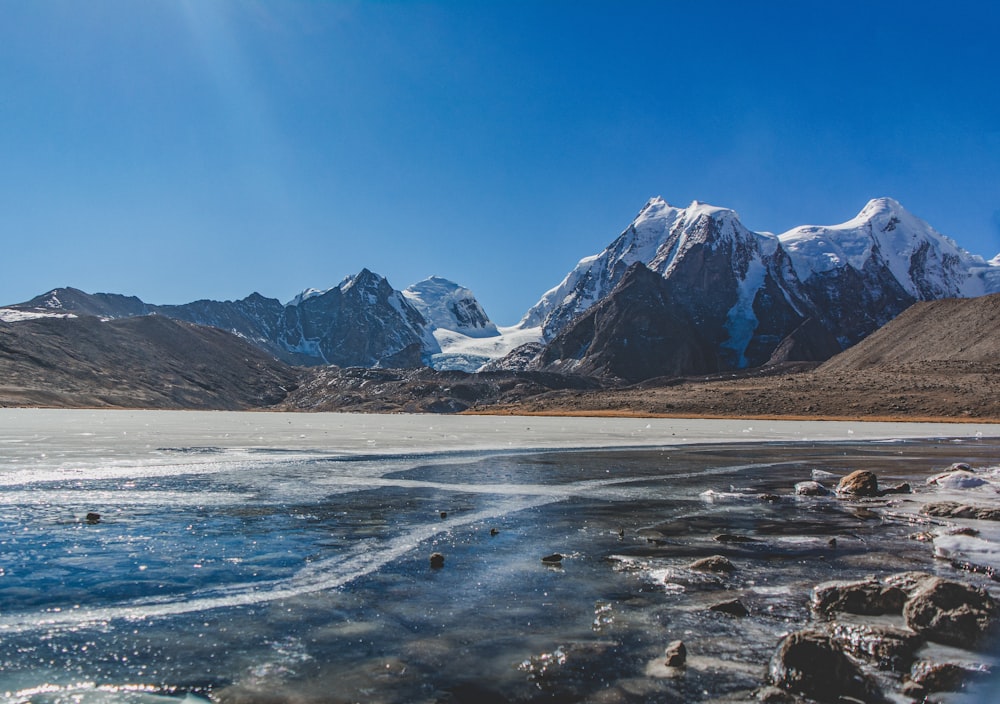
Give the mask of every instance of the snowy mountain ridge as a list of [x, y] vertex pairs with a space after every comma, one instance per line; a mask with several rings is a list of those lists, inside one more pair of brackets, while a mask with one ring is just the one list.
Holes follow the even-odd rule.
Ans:
[[[698, 349], [713, 351], [701, 368], [725, 370], [832, 353], [862, 339], [916, 301], [1000, 292], [1000, 254], [990, 260], [970, 254], [890, 198], [873, 198], [854, 218], [835, 226], [799, 226], [779, 235], [748, 230], [735, 211], [696, 201], [679, 208], [658, 197], [649, 199], [626, 229], [601, 252], [581, 259], [558, 285], [546, 291], [515, 327], [498, 328], [469, 289], [436, 275], [398, 292], [384, 277], [364, 269], [328, 289], [306, 288], [286, 304], [255, 293], [239, 301], [202, 301], [162, 307], [117, 294], [89, 294], [70, 288], [56, 289], [25, 303], [0, 308], [0, 320], [13, 322], [43, 315], [90, 315], [108, 319], [156, 314], [229, 330], [290, 363], [348, 366], [419, 366], [474, 371], [480, 368], [543, 368], [542, 358], [554, 369], [623, 368], [612, 347], [643, 344], [641, 329], [652, 335], [696, 335]], [[586, 320], [587, 329], [566, 333], [592, 308], [613, 296], [617, 299]], [[629, 310], [652, 316], [667, 315], [673, 322], [665, 328], [654, 321], [629, 320]], [[553, 350], [541, 353], [561, 335], [560, 350], [575, 360], [559, 362]], [[668, 356], [677, 350], [670, 339], [657, 338], [654, 344]], [[638, 264], [666, 282], [661, 287], [633, 268]], [[643, 296], [643, 304], [630, 303], [629, 297]], [[628, 286], [619, 286], [632, 268]], [[629, 329], [629, 339], [614, 338]]]

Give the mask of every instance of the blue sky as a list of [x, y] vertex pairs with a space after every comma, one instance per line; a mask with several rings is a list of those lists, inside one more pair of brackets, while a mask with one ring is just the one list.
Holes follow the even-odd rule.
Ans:
[[254, 291], [286, 301], [305, 287], [326, 288], [364, 267], [385, 275], [397, 289], [436, 273], [472, 288], [497, 323], [511, 324], [582, 257], [606, 247], [652, 195], [683, 206], [695, 199], [735, 209], [750, 229], [780, 232], [799, 224], [835, 224], [853, 217], [871, 197], [890, 196], [974, 253], [990, 257], [1000, 252], [1000, 67], [995, 38], [1000, 9], [990, 2], [811, 2], [807, 0], [663, 2], [254, 2], [250, 0], [0, 0], [0, 304], [18, 302], [60, 285], [135, 295], [153, 304], [240, 298]]

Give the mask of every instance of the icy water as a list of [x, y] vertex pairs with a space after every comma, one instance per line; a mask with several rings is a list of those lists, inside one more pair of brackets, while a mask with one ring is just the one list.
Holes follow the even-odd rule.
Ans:
[[[193, 701], [248, 702], [702, 702], [758, 686], [778, 638], [808, 621], [808, 591], [815, 582], [901, 569], [952, 570], [909, 534], [915, 529], [834, 500], [802, 500], [791, 495], [793, 485], [822, 470], [841, 475], [858, 468], [873, 469], [884, 483], [922, 480], [958, 460], [981, 467], [1000, 466], [1000, 426], [708, 421], [0, 410], [0, 697], [13, 702]], [[691, 560], [710, 554], [727, 554], [741, 569], [726, 580], [686, 569]], [[685, 676], [671, 679], [659, 663], [667, 642], [683, 638], [691, 655]], [[749, 606], [752, 617], [738, 620], [707, 607], [736, 596]], [[541, 561], [553, 552], [564, 556], [556, 566]], [[443, 553], [444, 566], [432, 568], [429, 556]]]

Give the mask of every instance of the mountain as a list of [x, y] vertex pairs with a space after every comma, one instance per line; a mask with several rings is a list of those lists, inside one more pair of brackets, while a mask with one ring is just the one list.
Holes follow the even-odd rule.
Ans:
[[718, 368], [717, 350], [703, 339], [696, 325], [682, 312], [673, 299], [673, 287], [668, 280], [637, 262], [628, 268], [620, 281], [610, 294], [588, 309], [555, 336], [532, 363], [532, 367], [542, 370], [618, 379], [630, 382], [661, 376], [679, 376], [715, 372]]
[[403, 296], [414, 306], [433, 327], [459, 333], [468, 337], [492, 337], [500, 334], [496, 326], [489, 318], [471, 291], [449, 280], [436, 276], [432, 276], [408, 287], [402, 291]]
[[346, 278], [337, 286], [325, 291], [307, 290], [285, 305], [256, 293], [237, 301], [202, 300], [180, 305], [151, 305], [137, 298], [104, 293], [90, 294], [71, 288], [56, 289], [24, 303], [8, 306], [0, 311], [0, 318], [16, 319], [73, 315], [94, 316], [110, 320], [140, 316], [156, 315], [229, 331], [288, 363], [303, 365], [332, 364], [342, 366], [420, 367], [428, 357], [440, 351], [426, 321], [417, 309], [383, 277], [364, 269], [356, 275]]
[[[872, 333], [916, 301], [955, 296], [975, 296], [1000, 291], [1000, 266], [969, 253], [888, 198], [874, 199], [851, 221], [831, 227], [804, 226], [779, 235], [752, 232], [743, 226], [735, 211], [695, 202], [686, 208], [673, 207], [658, 197], [650, 200], [626, 229], [602, 253], [582, 259], [558, 286], [545, 293], [518, 324], [523, 329], [539, 329], [546, 348], [528, 363], [528, 367], [579, 366], [580, 349], [567, 349], [562, 331], [570, 330], [570, 340], [588, 336], [592, 332], [571, 330], [578, 325], [594, 326], [581, 315], [610, 296], [631, 266], [639, 262], [668, 282], [670, 307], [693, 324], [701, 340], [708, 344], [721, 369], [739, 369], [780, 361], [821, 361]], [[644, 305], [645, 291], [630, 303], [628, 290], [618, 293], [615, 310]], [[613, 340], [605, 339], [603, 355], [609, 354]]]
[[[872, 199], [853, 219], [836, 226], [801, 226], [779, 235], [749, 231], [734, 211], [695, 201], [683, 209], [653, 197], [605, 251], [583, 259], [512, 328], [496, 327], [470, 290], [436, 275], [398, 292], [382, 277], [366, 269], [327, 290], [307, 289], [286, 304], [256, 293], [237, 301], [202, 300], [179, 305], [152, 305], [133, 297], [60, 288], [21, 304], [0, 308], [0, 320], [17, 321], [58, 316], [95, 316], [108, 320], [155, 314], [230, 331], [289, 364], [352, 367], [430, 367], [459, 371], [543, 369], [588, 370], [621, 380], [683, 368], [733, 370], [792, 361], [822, 361], [865, 338], [916, 301], [979, 296], [1000, 291], [1000, 255], [989, 261], [970, 254], [889, 198]], [[679, 330], [687, 329], [692, 347], [680, 349]], [[657, 288], [638, 264], [667, 283]], [[645, 344], [658, 353], [647, 356], [637, 351]], [[704, 357], [698, 364], [689, 356], [700, 348]], [[619, 289], [631, 270], [632, 281]]]
[[991, 265], [981, 258], [970, 254], [889, 198], [878, 198], [870, 201], [855, 218], [836, 226], [806, 226], [795, 228], [779, 236], [782, 247], [788, 252], [796, 272], [810, 298], [824, 311], [825, 317], [843, 347], [850, 346], [889, 321], [916, 301], [955, 297], [973, 297], [1000, 290], [1000, 284]]
[[75, 318], [45, 317], [11, 324], [0, 322], [0, 406], [104, 407], [238, 410], [268, 407], [283, 401], [298, 384], [298, 372], [238, 337], [224, 331], [172, 320], [164, 316], [144, 316], [105, 321], [89, 315]]
[[470, 290], [444, 278], [432, 276], [405, 289], [402, 293], [413, 306], [418, 309], [430, 325], [430, 331], [439, 350], [424, 355], [425, 362], [436, 370], [474, 372], [483, 370], [489, 362], [502, 358], [519, 345], [537, 342], [540, 334], [537, 330], [515, 327], [499, 328], [491, 321], [481, 305]]
[[439, 351], [437, 344], [430, 333], [427, 321], [402, 293], [394, 289], [385, 278], [364, 268], [359, 274], [347, 278], [337, 286], [325, 291], [308, 290], [286, 305], [278, 322], [277, 341], [281, 349], [313, 362], [343, 366], [382, 367], [412, 367], [421, 365], [424, 357]]

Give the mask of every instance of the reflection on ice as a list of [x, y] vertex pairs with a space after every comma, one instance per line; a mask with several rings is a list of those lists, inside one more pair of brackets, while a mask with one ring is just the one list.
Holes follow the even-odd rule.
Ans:
[[[780, 634], [809, 617], [808, 590], [818, 581], [888, 569], [954, 569], [909, 536], [920, 516], [901, 499], [890, 508], [906, 518], [897, 522], [870, 517], [880, 505], [794, 497], [795, 483], [864, 468], [945, 496], [985, 489], [925, 485], [925, 479], [958, 459], [995, 465], [996, 443], [901, 443], [902, 437], [997, 434], [991, 427], [600, 419], [0, 411], [0, 687], [8, 700], [42, 702], [260, 701], [260, 697], [301, 701], [581, 701], [601, 691], [622, 701], [695, 701], [751, 689]], [[936, 549], [986, 563], [995, 535], [962, 536], [932, 528]], [[684, 637], [691, 661], [682, 677], [663, 677], [648, 670], [668, 642]], [[736, 568], [725, 576], [690, 569], [693, 560], [723, 554]], [[711, 607], [732, 598], [746, 604], [752, 616], [739, 619]], [[540, 558], [557, 552], [565, 556], [559, 569], [546, 568]], [[445, 554], [444, 568], [430, 569], [428, 555]], [[872, 445], [869, 437], [898, 440]]]

